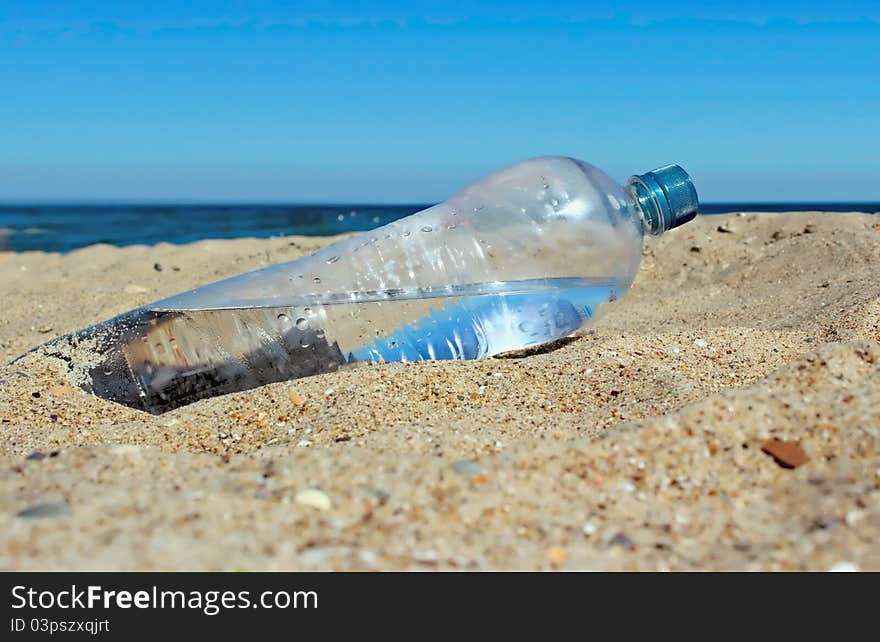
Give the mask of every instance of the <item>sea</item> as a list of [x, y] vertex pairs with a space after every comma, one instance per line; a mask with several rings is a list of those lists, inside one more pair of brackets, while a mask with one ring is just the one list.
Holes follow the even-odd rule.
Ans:
[[[66, 253], [85, 246], [101, 243], [119, 246], [164, 243], [183, 244], [203, 239], [238, 238], [243, 237], [264, 238], [290, 235], [325, 236], [369, 230], [428, 207], [430, 204], [389, 205], [343, 204], [331, 205], [179, 204], [0, 204], [0, 251], [38, 251]], [[880, 213], [880, 203], [719, 203], [701, 204], [700, 213], [814, 211]]]

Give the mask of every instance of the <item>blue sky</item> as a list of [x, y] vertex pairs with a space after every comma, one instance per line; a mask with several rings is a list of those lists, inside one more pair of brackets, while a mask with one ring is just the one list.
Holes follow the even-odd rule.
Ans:
[[56, 2], [49, 0], [0, 1], [0, 200], [79, 200], [367, 202], [423, 202], [441, 200], [476, 177], [517, 160], [543, 154], [568, 154], [596, 164], [618, 179], [673, 161], [690, 171], [704, 201], [880, 200], [880, 2], [554, 2], [221, 2]]

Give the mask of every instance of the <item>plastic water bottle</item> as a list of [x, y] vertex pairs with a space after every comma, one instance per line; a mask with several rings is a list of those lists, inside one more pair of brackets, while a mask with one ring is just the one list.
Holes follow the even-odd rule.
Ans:
[[478, 359], [557, 340], [577, 330], [626, 292], [637, 272], [644, 234], [658, 235], [695, 217], [699, 202], [687, 173], [675, 164], [632, 178], [624, 187], [590, 164], [566, 157], [541, 157], [515, 164], [478, 181], [445, 202], [325, 248], [309, 256], [240, 275], [150, 304], [50, 344], [56, 352], [67, 342], [89, 350], [83, 387], [101, 397], [156, 414], [200, 399], [333, 370], [353, 364], [442, 359]]

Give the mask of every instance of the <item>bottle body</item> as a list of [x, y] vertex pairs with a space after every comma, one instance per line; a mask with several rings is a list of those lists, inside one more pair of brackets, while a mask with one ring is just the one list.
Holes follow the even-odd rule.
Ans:
[[350, 364], [437, 359], [475, 359], [546, 343], [569, 335], [626, 292], [639, 266], [645, 223], [641, 206], [634, 196], [592, 165], [564, 157], [543, 157], [519, 163], [484, 178], [441, 204], [330, 246], [301, 259], [233, 277], [141, 308], [78, 333], [77, 341], [88, 339], [100, 356], [86, 387], [97, 395], [152, 412], [161, 412], [199, 399], [284, 380], [331, 371]]

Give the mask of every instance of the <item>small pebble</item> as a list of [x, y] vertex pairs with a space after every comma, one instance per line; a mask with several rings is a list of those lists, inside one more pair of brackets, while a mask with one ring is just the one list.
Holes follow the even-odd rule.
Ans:
[[149, 292], [149, 289], [140, 285], [134, 284], [128, 284], [123, 288], [124, 293], [129, 294], [140, 294]]
[[567, 550], [561, 546], [555, 546], [548, 548], [545, 552], [545, 559], [552, 564], [562, 564], [567, 558]]
[[306, 489], [297, 493], [295, 497], [295, 503], [312, 507], [322, 511], [330, 510], [332, 503], [329, 496], [325, 493], [316, 489]]
[[432, 566], [437, 564], [439, 560], [437, 553], [432, 550], [428, 550], [424, 551], [418, 551], [412, 554], [413, 560], [419, 564]]
[[70, 508], [68, 504], [63, 502], [50, 502], [33, 505], [25, 508], [16, 513], [16, 517], [23, 519], [35, 519], [50, 518], [66, 516], [70, 512]]
[[707, 347], [708, 344], [707, 341], [701, 338], [698, 338], [694, 340], [694, 345], [698, 347], [703, 348]]
[[300, 408], [304, 407], [306, 404], [306, 398], [298, 393], [294, 389], [290, 388], [287, 393], [290, 401], [296, 406]]
[[622, 533], [618, 533], [613, 536], [609, 542], [609, 546], [618, 546], [623, 548], [627, 550], [633, 550], [635, 547], [635, 543], [626, 534]]
[[806, 453], [797, 441], [785, 441], [774, 438], [766, 440], [760, 448], [763, 452], [773, 457], [777, 464], [784, 468], [795, 468], [803, 464], [807, 461]]
[[481, 473], [481, 468], [474, 462], [466, 460], [461, 460], [453, 463], [452, 466], [453, 471], [459, 475], [466, 477], [472, 477]]

